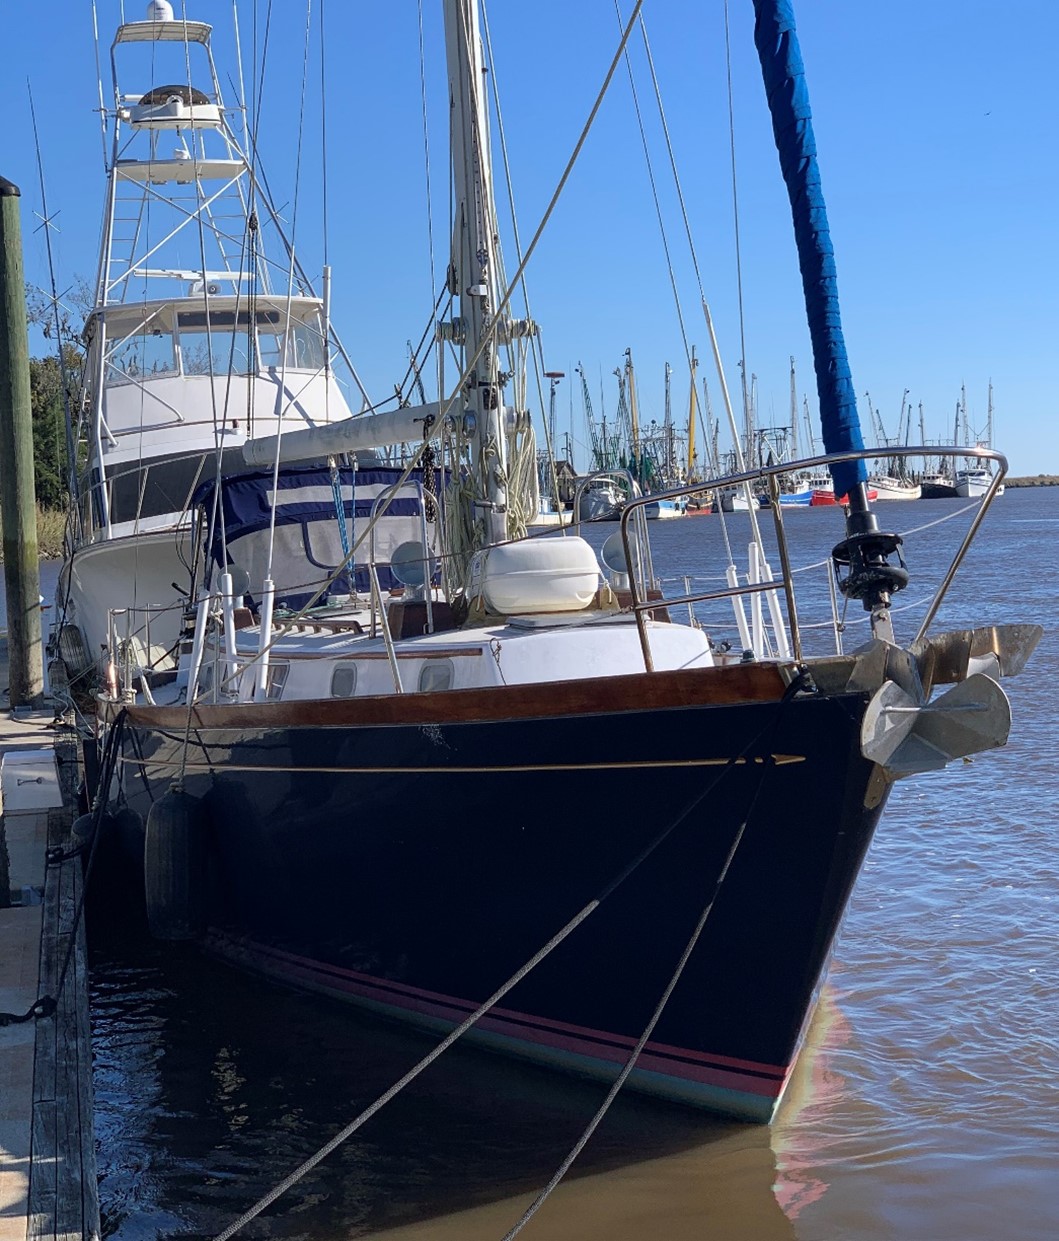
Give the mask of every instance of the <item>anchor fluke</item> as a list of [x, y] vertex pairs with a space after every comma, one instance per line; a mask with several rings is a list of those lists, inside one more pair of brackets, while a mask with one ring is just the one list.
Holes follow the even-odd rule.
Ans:
[[997, 682], [985, 674], [974, 674], [928, 703], [919, 703], [892, 681], [886, 681], [869, 703], [861, 728], [861, 750], [865, 757], [876, 763], [893, 779], [940, 769], [953, 760], [1006, 744], [1010, 729], [1011, 717], [1009, 700]]

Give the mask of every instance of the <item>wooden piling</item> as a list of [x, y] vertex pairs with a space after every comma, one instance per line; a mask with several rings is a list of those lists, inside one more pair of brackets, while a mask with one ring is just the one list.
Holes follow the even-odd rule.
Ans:
[[13, 183], [0, 176], [0, 499], [8, 618], [10, 702], [13, 707], [39, 705], [43, 695], [38, 545], [36, 519], [28, 335], [20, 224], [20, 191]]

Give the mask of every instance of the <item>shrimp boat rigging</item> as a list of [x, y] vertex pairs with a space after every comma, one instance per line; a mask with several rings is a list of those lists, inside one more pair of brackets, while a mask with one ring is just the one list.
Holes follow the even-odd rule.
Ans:
[[[469, 1036], [497, 1050], [608, 1078], [629, 1057], [715, 888], [712, 912], [628, 1081], [633, 1088], [754, 1122], [772, 1119], [796, 1059], [839, 921], [893, 781], [1005, 742], [1011, 714], [996, 678], [1020, 671], [1041, 633], [1036, 626], [998, 626], [895, 643], [889, 601], [906, 579], [897, 536], [881, 532], [866, 500], [864, 458], [840, 335], [829, 255], [819, 193], [807, 106], [794, 124], [784, 98], [805, 93], [789, 5], [758, 0], [756, 37], [790, 198], [810, 202], [794, 222], [806, 284], [826, 288], [831, 313], [811, 316], [826, 455], [692, 483], [664, 495], [678, 501], [707, 487], [776, 486], [777, 474], [827, 466], [850, 507], [834, 561], [840, 588], [871, 614], [872, 638], [855, 652], [811, 655], [802, 645], [779, 503], [771, 505], [781, 552], [775, 579], [755, 523], [748, 575], [728, 566], [726, 587], [665, 597], [653, 574], [645, 496], [630, 498], [600, 560], [587, 539], [571, 532], [525, 539], [522, 458], [528, 423], [523, 387], [500, 356], [534, 344], [535, 324], [510, 318], [494, 209], [477, 3], [444, 0], [456, 224], [448, 284], [460, 311], [437, 331], [463, 358], [459, 383], [431, 409], [352, 418], [245, 440], [240, 474], [222, 469], [199, 483], [195, 592], [174, 678], [156, 676], [127, 637], [109, 652], [125, 683], [103, 699], [125, 819], [142, 860], [149, 922], [162, 938], [196, 938], [245, 967], [439, 1031], [454, 1028], [597, 894], [606, 894], [590, 917], [474, 1026]], [[361, 453], [399, 442], [410, 446], [408, 465], [361, 502]], [[739, 643], [729, 652], [701, 625], [672, 619], [712, 600], [730, 608]], [[382, 522], [411, 521], [414, 535], [384, 546]], [[176, 39], [185, 22], [160, 21], [153, 37]], [[383, 598], [383, 570], [405, 586], [401, 597]]]

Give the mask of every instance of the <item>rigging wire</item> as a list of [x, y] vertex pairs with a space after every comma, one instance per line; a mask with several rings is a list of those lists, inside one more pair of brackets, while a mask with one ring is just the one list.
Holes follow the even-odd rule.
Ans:
[[[644, 22], [641, 17], [640, 26], [676, 190], [681, 209], [700, 298], [734, 446], [736, 462], [740, 472], [745, 472], [745, 462], [710, 308], [704, 292], [700, 267], [694, 245], [684, 196], [680, 184], [672, 142], [662, 103], [660, 90]], [[744, 323], [738, 240], [738, 215], [737, 211], [737, 271], [739, 275], [739, 308], [742, 360], [740, 364], [745, 426], [747, 422], [747, 405]], [[731, 73], [731, 50], [727, 32], [728, 4], [725, 0], [726, 39], [729, 103], [729, 129], [732, 158], [733, 194], [736, 182], [735, 171], [734, 106], [732, 102]], [[766, 573], [770, 575], [758, 522], [755, 500], [748, 482], [743, 487], [754, 541], [761, 549], [761, 562]], [[778, 623], [774, 596], [770, 594], [767, 599], [774, 623]], [[725, 543], [729, 542], [721, 504], [718, 498]], [[735, 572], [734, 562], [730, 558], [730, 574]]]
[[[659, 197], [658, 190], [635, 82], [630, 55], [626, 49], [625, 60], [633, 103], [639, 131], [662, 244], [666, 259], [668, 273], [681, 335], [689, 368], [691, 363], [690, 348], [679, 296], [671, 253]], [[642, 16], [640, 22], [641, 33], [646, 46], [646, 31]], [[619, 0], [614, 0], [616, 16], [621, 23]], [[661, 113], [661, 103], [659, 98], [659, 109]]]
[[[312, 19], [312, 2], [307, 0], [304, 49], [294, 176], [294, 192], [289, 249], [290, 260], [285, 312], [286, 327], [279, 389], [284, 393], [287, 388], [286, 376], [292, 347], [297, 348], [291, 315], [295, 272], [296, 231], [300, 198], [300, 172], [304, 131], [305, 104]], [[276, 443], [273, 470], [273, 502], [270, 508], [270, 516], [267, 563], [265, 579], [271, 579], [273, 564], [276, 511], [278, 506], [280, 461], [284, 410], [279, 409], [276, 426]]]
[[99, 105], [104, 172], [109, 175], [109, 163], [107, 153], [107, 116], [103, 92], [103, 83], [100, 58], [100, 42], [96, 0], [92, 1], [92, 20]]
[[[635, 0], [633, 10], [584, 126], [512, 281], [503, 295], [493, 315], [498, 321], [507, 308], [512, 295], [533, 255], [584, 145], [621, 59], [643, 4], [643, 0]], [[432, 439], [442, 434], [447, 420], [460, 394], [488, 344], [488, 336], [484, 335], [472, 357], [467, 360], [450, 397], [445, 400], [433, 429], [418, 447], [407, 464], [396, 486], [403, 484], [424, 454]], [[301, 616], [324, 594], [335, 577], [345, 569], [366, 536], [367, 531], [354, 544], [349, 557], [337, 566], [328, 580], [296, 615]], [[273, 647], [280, 634], [258, 652], [258, 657]]]
[[[205, 326], [212, 423], [214, 440], [215, 478], [219, 486], [223, 464], [223, 422], [226, 418], [230, 395], [236, 333], [233, 331], [229, 354], [228, 379], [222, 408], [219, 412], [216, 386], [214, 382], [214, 361], [211, 314], [207, 273], [205, 213], [209, 204], [205, 199], [198, 168], [201, 139], [197, 142], [193, 131], [191, 150], [196, 207], [197, 235], [202, 276], [202, 298]], [[187, 34], [186, 0], [182, 1], [182, 19], [185, 28], [183, 44], [187, 88], [191, 99], [192, 81], [190, 46]], [[215, 506], [215, 514], [220, 521], [220, 525], [225, 565], [227, 561], [226, 541], [223, 518]], [[238, 307], [242, 292], [241, 281], [237, 290], [235, 322], [238, 322]], [[245, 256], [240, 257], [240, 271]]]
[[[800, 671], [783, 692], [773, 716], [739, 753], [731, 757], [706, 785], [580, 910], [487, 999], [391, 1087], [249, 1209], [213, 1239], [228, 1241], [342, 1144], [433, 1063], [588, 918], [676, 831], [741, 761], [768, 739], [767, 750], [790, 701], [807, 686], [804, 671]], [[516, 1235], [560, 1180], [603, 1117], [653, 1031], [695, 945], [750, 818], [770, 766], [769, 755], [764, 759], [746, 816], [728, 852], [707, 906], [647, 1027], [606, 1100], [555, 1176], [504, 1240]]]
[[[741, 250], [734, 114], [734, 98], [732, 80], [732, 67], [729, 0], [724, 0], [724, 17], [726, 72], [733, 213], [735, 258], [740, 342], [740, 362], [744, 423], [749, 437], [750, 429], [750, 412], [746, 378], [747, 372], [745, 334], [745, 322], [741, 254]], [[753, 451], [753, 446], [748, 441], [747, 450], [749, 454]]]
[[[329, 192], [327, 155], [328, 149], [327, 138], [326, 75], [325, 0], [319, 0], [319, 25], [321, 116], [321, 164], [322, 190], [321, 194], [323, 261], [325, 267], [329, 266]], [[328, 349], [328, 342], [325, 340], [325, 357]]]
[[[432, 217], [431, 171], [426, 81], [426, 61], [423, 12], [423, 0], [418, 0], [418, 30], [421, 104], [423, 139], [424, 171], [428, 244], [428, 254], [430, 273], [430, 286], [432, 293], [436, 286], [435, 254]], [[431, 318], [436, 314], [442, 295], [438, 295]]]
[[36, 154], [43, 220], [44, 235], [49, 274], [50, 298], [52, 307], [62, 393], [67, 457], [67, 479], [72, 506], [77, 506], [76, 450], [73, 440], [72, 416], [70, 406], [69, 376], [62, 333], [51, 234], [53, 226], [48, 212], [43, 163], [32, 91], [28, 77], [27, 89]]
[[[500, 100], [499, 82], [491, 40], [487, 11], [483, 6], [482, 17], [495, 113], [513, 237], [517, 259], [521, 261], [522, 256], [511, 171]], [[552, 477], [551, 481], [553, 494], [559, 493], [556, 472], [556, 447], [551, 441], [550, 423], [545, 413], [543, 342], [538, 334], [530, 337], [530, 352], [532, 357], [538, 404], [544, 429], [544, 439]], [[536, 480], [536, 455], [532, 439], [529, 445], [523, 445], [521, 457], [512, 472], [524, 473], [528, 467], [532, 468], [534, 484]], [[523, 276], [520, 282], [527, 321], [532, 321], [528, 287]], [[515, 398], [525, 407], [527, 394], [521, 391]], [[521, 349], [523, 342], [513, 342], [509, 349], [513, 353], [516, 347]], [[517, 375], [521, 369], [511, 363], [511, 371]], [[522, 494], [516, 486], [515, 493]]]
[[[743, 468], [739, 434], [735, 420], [708, 302], [706, 297], [701, 270], [693, 237], [685, 199], [679, 177], [672, 141], [661, 98], [661, 92], [646, 31], [645, 25], [641, 19], [641, 29], [646, 57], [654, 88], [661, 127], [665, 140], [675, 187], [681, 211], [700, 300], [713, 350], [724, 402], [737, 454], [737, 461], [741, 472]], [[731, 140], [734, 160], [734, 127], [731, 131]], [[743, 349], [744, 360], [741, 364], [745, 375], [745, 349]], [[739, 322], [743, 322], [741, 308]], [[730, 71], [730, 52], [729, 48], [729, 75]], [[740, 307], [742, 306], [740, 284]]]

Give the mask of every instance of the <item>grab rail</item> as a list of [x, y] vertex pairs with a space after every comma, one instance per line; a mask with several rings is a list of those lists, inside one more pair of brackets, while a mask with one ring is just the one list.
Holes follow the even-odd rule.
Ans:
[[[629, 524], [648, 504], [662, 500], [678, 499], [708, 490], [758, 482], [766, 484], [773, 493], [772, 505], [777, 528], [780, 580], [733, 586], [720, 590], [691, 593], [668, 600], [666, 604], [679, 605], [775, 591], [778, 584], [783, 587], [795, 659], [801, 659], [801, 641], [791, 580], [792, 570], [782, 523], [782, 508], [775, 493], [779, 476], [806, 472], [818, 468], [851, 461], [925, 457], [955, 458], [962, 457], [994, 462], [997, 466], [977, 511], [930, 605], [915, 639], [921, 640], [933, 620], [1008, 470], [1007, 458], [995, 450], [978, 446], [973, 447], [932, 445], [891, 447], [882, 450], [877, 446], [842, 453], [820, 455], [795, 461], [762, 466], [684, 485], [667, 491], [632, 497], [625, 502], [620, 517], [620, 527], [626, 563], [634, 564]], [[634, 574], [630, 576], [632, 599], [631, 606], [635, 616], [646, 670], [653, 671], [645, 614], [658, 607], [658, 600], [645, 599]]]

